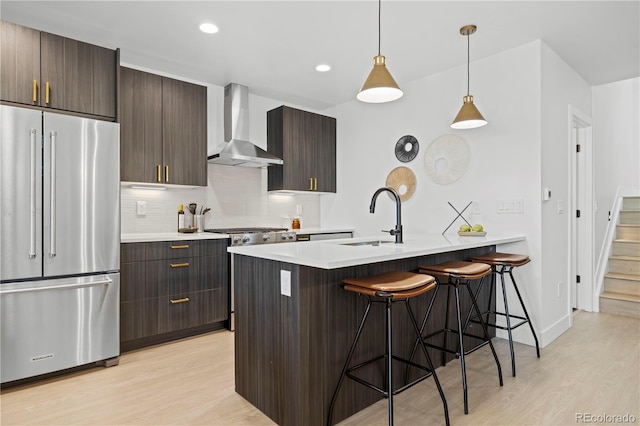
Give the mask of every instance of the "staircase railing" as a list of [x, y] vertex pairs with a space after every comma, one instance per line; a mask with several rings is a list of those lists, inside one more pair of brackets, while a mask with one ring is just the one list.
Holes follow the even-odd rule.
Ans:
[[611, 210], [611, 215], [609, 219], [602, 246], [598, 260], [595, 273], [595, 280], [596, 286], [593, 295], [593, 312], [599, 312], [599, 306], [600, 296], [603, 291], [604, 283], [604, 277], [608, 269], [608, 259], [612, 252], [613, 241], [616, 239], [616, 229], [620, 219], [620, 212], [622, 209], [624, 196], [620, 195], [620, 189], [618, 187]]

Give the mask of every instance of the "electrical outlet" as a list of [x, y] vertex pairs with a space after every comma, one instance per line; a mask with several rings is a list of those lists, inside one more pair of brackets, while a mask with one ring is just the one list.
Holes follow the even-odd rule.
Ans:
[[146, 216], [146, 201], [137, 201], [136, 204], [136, 212], [138, 216]]
[[291, 271], [281, 270], [281, 294], [285, 296], [291, 297]]

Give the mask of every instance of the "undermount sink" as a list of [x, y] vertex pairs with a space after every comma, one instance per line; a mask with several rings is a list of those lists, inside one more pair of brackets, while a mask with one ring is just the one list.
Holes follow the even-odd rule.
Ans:
[[393, 244], [394, 242], [395, 241], [378, 240], [374, 240], [372, 241], [365, 241], [346, 243], [342, 243], [339, 245], [354, 246], [366, 246], [364, 245], [373, 246], [378, 246], [382, 244]]

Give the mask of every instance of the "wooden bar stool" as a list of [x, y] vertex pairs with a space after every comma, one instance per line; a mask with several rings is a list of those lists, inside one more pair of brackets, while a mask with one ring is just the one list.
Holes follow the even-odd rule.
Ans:
[[[493, 273], [500, 276], [502, 289], [504, 308], [504, 312], [491, 311], [489, 307], [482, 315], [487, 316], [493, 314], [505, 317], [506, 321], [506, 327], [501, 325], [487, 324], [489, 326], [502, 329], [507, 330], [510, 349], [512, 372], [512, 376], [516, 377], [515, 355], [513, 345], [512, 330], [528, 322], [535, 342], [537, 357], [540, 358], [540, 351], [537, 337], [515, 280], [512, 273], [513, 268], [521, 266], [530, 262], [529, 256], [524, 255], [493, 252], [484, 255], [469, 257], [472, 262], [480, 262], [491, 265]], [[521, 306], [524, 313], [524, 317], [516, 315], [510, 314], [509, 309], [504, 276], [508, 274], [515, 290]], [[492, 281], [490, 293], [490, 301], [493, 296], [493, 292], [495, 287], [495, 281]], [[513, 318], [521, 321], [515, 324], [510, 323]], [[478, 322], [478, 318], [476, 317], [471, 319], [472, 322]]]
[[[442, 351], [442, 363], [445, 363], [445, 352], [453, 354], [460, 359], [464, 397], [464, 413], [468, 415], [468, 397], [465, 356], [488, 344], [490, 347], [497, 367], [500, 387], [503, 383], [500, 363], [488, 332], [486, 324], [482, 320], [476, 297], [471, 290], [469, 285], [472, 281], [480, 279], [480, 286], [482, 286], [483, 278], [491, 274], [491, 267], [486, 264], [461, 261], [450, 261], [435, 265], [419, 266], [419, 272], [432, 275], [437, 278], [435, 290], [430, 302], [420, 330], [421, 342], [426, 346]], [[449, 299], [450, 291], [447, 292], [447, 300], [444, 329], [423, 336], [426, 325], [439, 289], [443, 285], [447, 285], [447, 290], [454, 288], [457, 325], [457, 329], [450, 329], [448, 320], [449, 312]], [[458, 290], [462, 286], [467, 288], [472, 304], [471, 309], [475, 311], [484, 332], [482, 337], [466, 333], [461, 321], [460, 295]], [[452, 350], [447, 347], [447, 333], [457, 334], [458, 340], [456, 350]], [[464, 347], [463, 337], [465, 336], [483, 340], [478, 344], [468, 349]], [[442, 345], [429, 344], [426, 340], [439, 334], [443, 334], [443, 341]], [[416, 341], [410, 359], [412, 360], [418, 345]]]
[[[408, 301], [431, 290], [435, 287], [435, 277], [410, 272], [392, 271], [366, 277], [342, 280], [344, 290], [365, 296], [368, 302], [349, 352], [336, 388], [332, 398], [328, 414], [327, 425], [331, 425], [333, 412], [338, 393], [345, 377], [349, 378], [384, 395], [388, 400], [388, 413], [389, 425], [393, 425], [393, 396], [405, 390], [432, 375], [441, 398], [443, 405], [446, 423], [449, 426], [448, 408], [444, 394], [425, 346], [421, 345], [424, 354], [427, 361], [426, 367], [392, 354], [392, 304], [399, 302], [404, 303], [413, 328], [419, 339], [420, 335], [417, 322]], [[386, 349], [384, 354], [351, 367], [351, 360], [370, 310], [373, 303], [381, 303], [386, 305]], [[392, 361], [394, 360], [422, 369], [428, 373], [414, 381], [393, 391]], [[385, 359], [386, 381], [383, 389], [353, 374], [357, 370], [371, 363], [382, 359]]]

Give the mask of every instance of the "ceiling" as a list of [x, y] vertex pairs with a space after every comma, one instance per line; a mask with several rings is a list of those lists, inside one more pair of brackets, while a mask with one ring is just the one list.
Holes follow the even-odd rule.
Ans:
[[[241, 1], [13, 1], [1, 0], [0, 16], [5, 20], [111, 48], [120, 47], [122, 64], [146, 68], [192, 80], [222, 86], [232, 82], [249, 86], [251, 93], [321, 110], [353, 99], [372, 67], [378, 46], [378, 6], [375, 0], [338, 1]], [[381, 6], [381, 53], [387, 57], [387, 66], [399, 85], [466, 63], [466, 41], [458, 29], [465, 24], [477, 24], [478, 32], [471, 36], [471, 60], [488, 56], [541, 38], [592, 86], [640, 76], [640, 1], [416, 1], [384, 0]], [[204, 21], [215, 23], [221, 30], [216, 34], [203, 34], [197, 27]], [[325, 74], [314, 71], [318, 63], [328, 63], [333, 69]]]

